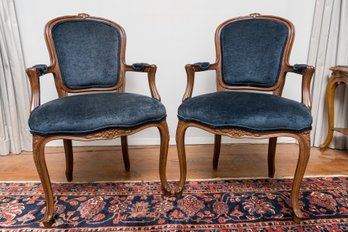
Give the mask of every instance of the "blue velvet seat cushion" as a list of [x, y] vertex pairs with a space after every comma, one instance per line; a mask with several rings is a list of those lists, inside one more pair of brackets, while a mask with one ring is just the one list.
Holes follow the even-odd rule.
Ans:
[[84, 94], [65, 97], [48, 102], [34, 109], [29, 118], [29, 126], [32, 134], [46, 135], [55, 134], [72, 134], [87, 133], [109, 128], [133, 128], [151, 122], [158, 122], [166, 117], [166, 110], [162, 103], [157, 100], [150, 97], [129, 93], [99, 93], [95, 94]]
[[262, 132], [271, 131], [292, 131], [299, 132], [311, 129], [312, 119], [310, 111], [302, 104], [296, 101], [268, 94], [261, 93], [239, 92], [226, 91], [206, 94], [188, 99], [181, 104], [178, 110], [178, 116], [180, 120], [199, 123], [212, 128], [238, 128], [250, 131]]

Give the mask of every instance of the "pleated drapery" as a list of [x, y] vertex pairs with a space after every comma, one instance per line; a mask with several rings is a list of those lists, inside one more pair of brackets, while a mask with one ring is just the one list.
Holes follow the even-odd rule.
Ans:
[[29, 115], [29, 89], [28, 80], [25, 73], [25, 69], [19, 34], [14, 3], [14, 0], [1, 0], [0, 3], [0, 154], [5, 155], [11, 153], [19, 153], [23, 150], [31, 150], [31, 136], [27, 126], [27, 122]]
[[[328, 80], [331, 73], [329, 68], [336, 65], [348, 65], [348, 1], [344, 0], [317, 0], [315, 8], [312, 30], [308, 59], [308, 63], [316, 67], [316, 70], [313, 82], [312, 94], [313, 104], [312, 111], [313, 117], [312, 144], [316, 147], [323, 143], [326, 137], [328, 129], [328, 114], [325, 99], [325, 93]], [[335, 99], [335, 110], [334, 115], [335, 127], [348, 127], [348, 88], [341, 84], [336, 90]], [[330, 148], [343, 149], [348, 149], [348, 138], [342, 134], [338, 133], [334, 133], [334, 137], [329, 146]]]

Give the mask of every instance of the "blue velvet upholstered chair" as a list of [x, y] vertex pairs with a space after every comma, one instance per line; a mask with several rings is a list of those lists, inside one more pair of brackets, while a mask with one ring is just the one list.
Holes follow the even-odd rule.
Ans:
[[[101, 18], [91, 17], [86, 14], [80, 14], [76, 16], [67, 16], [56, 18], [47, 23], [45, 30], [45, 37], [51, 61], [50, 65], [36, 65], [26, 70], [30, 80], [32, 94], [31, 103], [31, 114], [29, 120], [30, 131], [33, 135], [33, 152], [35, 164], [45, 193], [46, 203], [46, 210], [43, 221], [44, 225], [48, 227], [53, 223], [54, 215], [54, 199], [51, 184], [44, 157], [44, 147], [47, 142], [58, 139], [63, 139], [64, 143], [66, 162], [66, 176], [68, 181], [72, 181], [73, 159], [72, 140], [89, 140], [112, 139], [121, 136], [122, 152], [126, 171], [130, 169], [127, 144], [127, 136], [149, 127], [155, 127], [159, 129], [161, 139], [160, 152], [160, 181], [165, 181], [165, 167], [169, 138], [165, 108], [160, 101], [160, 97], [155, 85], [156, 66], [143, 63], [138, 63], [131, 65], [125, 64], [125, 55], [126, 37], [123, 28], [114, 22]], [[152, 97], [131, 93], [124, 92], [125, 86], [125, 71], [143, 72], [147, 73]], [[48, 73], [53, 74], [59, 98], [40, 105], [40, 77]], [[76, 95], [69, 95], [69, 93], [83, 93]], [[97, 92], [92, 95], [85, 92]], [[163, 187], [168, 185], [162, 182]]]
[[[274, 166], [277, 137], [286, 136], [297, 139], [299, 143], [299, 157], [294, 177], [291, 196], [294, 213], [294, 220], [299, 221], [302, 217], [299, 202], [299, 189], [310, 154], [310, 134], [312, 119], [310, 111], [310, 96], [309, 89], [312, 76], [315, 68], [304, 64], [290, 65], [288, 61], [294, 37], [294, 29], [292, 23], [282, 18], [273, 16], [264, 16], [256, 13], [245, 17], [233, 18], [221, 24], [216, 31], [215, 37], [216, 51], [216, 62], [212, 64], [205, 62], [185, 65], [188, 81], [182, 104], [178, 107], [178, 124], [176, 137], [180, 168], [180, 179], [177, 191], [179, 195], [183, 190], [186, 178], [186, 161], [184, 140], [185, 132], [188, 127], [196, 127], [215, 134], [215, 141], [213, 161], [213, 168], [217, 170], [222, 135], [237, 138], [269, 138], [268, 161], [269, 177], [273, 177], [275, 172]], [[191, 97], [192, 93], [195, 73], [208, 70], [216, 70], [217, 92]], [[286, 75], [289, 71], [302, 75], [302, 103], [281, 97]]]

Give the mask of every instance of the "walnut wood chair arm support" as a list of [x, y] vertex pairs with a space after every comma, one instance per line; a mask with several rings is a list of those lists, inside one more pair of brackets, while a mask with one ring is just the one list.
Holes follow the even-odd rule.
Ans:
[[145, 72], [147, 73], [149, 86], [152, 98], [154, 98], [160, 101], [161, 101], [161, 98], [157, 89], [155, 82], [155, 76], [157, 68], [157, 66], [153, 64], [141, 63], [135, 63], [131, 65], [125, 65], [125, 69], [126, 71], [141, 72]]
[[216, 70], [217, 68], [217, 63], [211, 64], [208, 62], [199, 62], [197, 63], [191, 64], [187, 64], [185, 67], [185, 68], [187, 75], [187, 84], [186, 88], [182, 101], [184, 101], [192, 96], [193, 89], [194, 83], [195, 72], [198, 72], [212, 70]]
[[31, 90], [30, 112], [34, 110], [36, 107], [40, 105], [40, 82], [39, 78], [44, 75], [48, 73], [53, 73], [53, 69], [52, 66], [48, 66], [44, 64], [40, 64], [26, 69], [26, 72], [29, 78]]
[[310, 87], [312, 77], [315, 71], [315, 68], [312, 66], [304, 64], [296, 64], [292, 66], [290, 64], [287, 68], [287, 72], [291, 72], [299, 74], [303, 75], [302, 76], [302, 103], [309, 109], [311, 109]]

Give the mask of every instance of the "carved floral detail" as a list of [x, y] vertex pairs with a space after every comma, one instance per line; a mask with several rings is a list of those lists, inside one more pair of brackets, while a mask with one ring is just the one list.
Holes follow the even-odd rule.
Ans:
[[251, 13], [249, 16], [253, 18], [255, 18], [261, 15], [259, 14], [261, 13]]
[[85, 138], [91, 139], [92, 138], [97, 138], [110, 139], [121, 136], [131, 133], [131, 130], [123, 129], [108, 129], [110, 130], [105, 130], [91, 135], [87, 135]]
[[215, 133], [223, 135], [226, 135], [232, 137], [249, 137], [261, 137], [262, 135], [258, 133], [255, 133], [242, 130], [238, 129], [214, 129]]
[[83, 18], [87, 18], [91, 16], [90, 15], [85, 13], [79, 13], [78, 16]]

